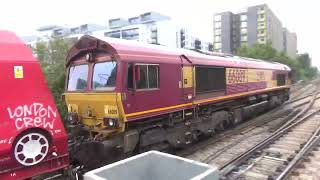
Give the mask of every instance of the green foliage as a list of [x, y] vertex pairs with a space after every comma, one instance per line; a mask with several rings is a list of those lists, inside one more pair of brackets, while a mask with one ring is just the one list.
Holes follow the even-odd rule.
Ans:
[[288, 65], [292, 70], [293, 78], [295, 80], [304, 79], [302, 80], [310, 79], [314, 78], [318, 73], [318, 69], [316, 67], [312, 67], [311, 64], [311, 59], [307, 53], [299, 55], [295, 58], [292, 58], [288, 56], [285, 52], [277, 52], [272, 46], [270, 42], [269, 42], [265, 44], [256, 44], [251, 47], [249, 47], [245, 45], [240, 47], [237, 51], [237, 55], [240, 56], [247, 57], [269, 61], [279, 62], [280, 63]]
[[251, 47], [245, 46], [247, 45], [242, 46], [239, 48], [237, 53], [239, 56], [255, 58], [256, 59], [270, 60], [274, 57], [276, 56], [277, 52], [276, 50], [272, 48], [271, 43], [266, 43], [268, 44], [256, 44]]
[[33, 50], [40, 62], [42, 69], [45, 74], [47, 81], [49, 87], [55, 100], [57, 106], [63, 119], [65, 118], [66, 114], [66, 108], [63, 101], [61, 97], [64, 92], [65, 76], [65, 60], [68, 51], [71, 46], [71, 42], [68, 41], [61, 38], [54, 38], [46, 42], [42, 41], [38, 42]]

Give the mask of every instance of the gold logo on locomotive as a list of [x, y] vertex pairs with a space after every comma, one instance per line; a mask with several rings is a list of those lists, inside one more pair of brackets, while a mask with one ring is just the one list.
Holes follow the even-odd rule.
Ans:
[[227, 84], [231, 84], [246, 83], [247, 81], [247, 73], [245, 69], [229, 68], [228, 67], [226, 72], [227, 74]]

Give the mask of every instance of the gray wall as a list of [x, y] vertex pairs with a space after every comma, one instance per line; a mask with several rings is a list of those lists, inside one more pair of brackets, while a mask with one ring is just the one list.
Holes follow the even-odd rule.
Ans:
[[258, 16], [257, 12], [258, 6], [253, 6], [255, 7], [249, 7], [248, 10], [247, 15], [248, 33], [248, 45], [250, 46], [255, 44], [256, 43], [257, 43], [258, 24], [257, 19], [258, 21]]
[[293, 58], [297, 57], [296, 56], [297, 50], [297, 38], [295, 33], [292, 33], [288, 31], [288, 30], [284, 28], [283, 31], [284, 45], [283, 43], [284, 49], [284, 50], [287, 54], [289, 56]]
[[[222, 13], [218, 13], [214, 15], [214, 17], [217, 15], [221, 15], [221, 52], [224, 53], [231, 53], [232, 49], [232, 20], [233, 14], [230, 12], [224, 12]], [[216, 29], [220, 29], [218, 28], [216, 28], [216, 23], [214, 20], [214, 33]], [[214, 35], [216, 36], [215, 32]], [[214, 43], [215, 46], [216, 43]], [[216, 42], [215, 40], [213, 41]], [[215, 39], [215, 37], [213, 38]]]
[[267, 39], [272, 42], [272, 46], [279, 51], [283, 51], [284, 50], [283, 43], [283, 29], [281, 21], [279, 20], [271, 10], [270, 8], [267, 8]]

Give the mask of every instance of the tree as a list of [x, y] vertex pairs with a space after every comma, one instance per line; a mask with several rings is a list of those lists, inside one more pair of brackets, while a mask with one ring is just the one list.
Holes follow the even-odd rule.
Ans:
[[240, 47], [237, 52], [237, 55], [245, 57], [256, 58], [256, 59], [271, 60], [277, 53], [277, 52], [273, 47], [272, 49], [271, 43], [266, 43], [268, 44], [255, 44], [251, 47], [249, 47], [245, 45]]
[[61, 96], [64, 92], [65, 77], [65, 61], [68, 51], [71, 46], [71, 42], [67, 40], [60, 38], [54, 38], [46, 42], [41, 41], [37, 42], [35, 47], [33, 50], [40, 62], [42, 69], [45, 74], [47, 81], [49, 87], [54, 97], [57, 106], [63, 119], [65, 118], [66, 112], [66, 107], [64, 107], [64, 102], [62, 102]]
[[303, 79], [310, 79], [314, 77], [318, 74], [318, 70], [316, 67], [312, 67], [311, 64], [311, 59], [309, 55], [307, 53], [299, 55], [297, 58], [291, 58], [284, 52], [278, 52], [273, 48], [271, 43], [269, 42], [265, 44], [254, 44], [253, 46], [249, 47], [245, 45], [238, 48], [237, 53], [238, 56], [248, 57], [253, 58], [277, 62], [288, 65], [292, 70], [293, 78], [294, 80]]

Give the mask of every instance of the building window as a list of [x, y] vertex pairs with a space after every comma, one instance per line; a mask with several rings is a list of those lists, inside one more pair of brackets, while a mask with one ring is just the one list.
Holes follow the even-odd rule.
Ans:
[[265, 27], [265, 23], [263, 21], [262, 23], [258, 23], [258, 27], [263, 28]]
[[216, 29], [215, 31], [215, 35], [221, 35], [221, 29]]
[[261, 42], [264, 42], [265, 40], [265, 38], [259, 38], [260, 43]]
[[134, 18], [130, 18], [129, 21], [131, 24], [138, 23], [139, 23], [139, 18], [137, 17], [132, 17]]
[[259, 30], [259, 34], [264, 34], [266, 32], [263, 30]]
[[119, 29], [118, 31], [106, 32], [105, 31], [104, 36], [109, 37], [118, 38], [122, 37], [121, 36]]
[[246, 28], [242, 28], [241, 30], [241, 34], [247, 34], [247, 29]]
[[259, 11], [264, 11], [264, 7], [259, 7]]
[[217, 21], [221, 21], [221, 15], [215, 15], [214, 20]]
[[259, 14], [259, 18], [262, 19], [266, 18], [265, 17], [265, 15], [263, 14]]
[[221, 28], [221, 22], [216, 22], [215, 24], [215, 28]]
[[241, 21], [246, 21], [247, 19], [247, 15], [241, 15]]
[[234, 43], [235, 42], [237, 41], [237, 38], [235, 37], [232, 38]]
[[247, 22], [241, 22], [241, 28], [243, 28], [247, 27]]
[[137, 79], [136, 80], [136, 85], [137, 89], [152, 89], [159, 88], [159, 65], [137, 65], [138, 67], [138, 72], [135, 72], [139, 74], [137, 77], [139, 78]]
[[215, 36], [215, 42], [221, 42], [221, 36]]
[[141, 15], [141, 20], [143, 21], [147, 21], [151, 19], [151, 13], [146, 13]]
[[246, 42], [247, 40], [247, 36], [241, 36], [241, 40], [242, 42]]
[[128, 29], [122, 30], [122, 38], [125, 39], [130, 40], [134, 40], [139, 39], [139, 30], [138, 28], [134, 28], [132, 29]]

